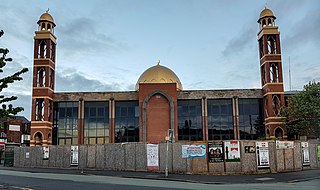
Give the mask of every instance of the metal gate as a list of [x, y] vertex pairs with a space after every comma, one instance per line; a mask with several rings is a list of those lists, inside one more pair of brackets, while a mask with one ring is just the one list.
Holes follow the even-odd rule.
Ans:
[[6, 147], [4, 153], [4, 166], [13, 167], [14, 161], [14, 145], [13, 147], [7, 146]]

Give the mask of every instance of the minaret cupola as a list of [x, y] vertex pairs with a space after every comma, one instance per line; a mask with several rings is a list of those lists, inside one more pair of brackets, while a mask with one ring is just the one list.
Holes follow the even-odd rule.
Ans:
[[46, 12], [41, 15], [38, 22], [37, 23], [39, 27], [38, 26], [38, 31], [52, 31], [50, 32], [54, 33], [54, 27], [56, 26], [54, 22], [53, 17], [47, 12], [49, 12], [49, 8]]
[[265, 27], [272, 27], [276, 26], [275, 24], [275, 20], [276, 18], [271, 10], [266, 7], [268, 6], [265, 6], [264, 10], [260, 13], [260, 17], [258, 21], [257, 22], [259, 23], [260, 29], [264, 28]]

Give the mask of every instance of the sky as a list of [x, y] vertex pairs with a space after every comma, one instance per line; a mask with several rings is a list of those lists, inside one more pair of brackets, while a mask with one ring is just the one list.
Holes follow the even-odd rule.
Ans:
[[[31, 119], [31, 104], [34, 36], [39, 18], [48, 8], [55, 21], [55, 34], [57, 38], [56, 73], [55, 92], [124, 91], [133, 91], [140, 75], [147, 69], [155, 65], [160, 60], [160, 64], [173, 70], [177, 75], [182, 83], [184, 90], [239, 89], [261, 88], [257, 38], [259, 27], [257, 20], [266, 3], [277, 18], [276, 23], [280, 30], [284, 85], [286, 91], [293, 90], [300, 90], [310, 81], [320, 81], [320, 0], [243, 0], [239, 1], [229, 0], [80, 0], [0, 0], [1, 15], [0, 20], [0, 30], [4, 30], [5, 35], [0, 38], [0, 47], [10, 49], [9, 57], [13, 58], [13, 62], [7, 65], [0, 77], [6, 76], [25, 67], [29, 68], [29, 72], [22, 75], [24, 79], [11, 85], [1, 93], [18, 96], [18, 100], [11, 103], [15, 106], [21, 106], [26, 109], [19, 114]], [[289, 56], [292, 82], [290, 89], [289, 80]]]

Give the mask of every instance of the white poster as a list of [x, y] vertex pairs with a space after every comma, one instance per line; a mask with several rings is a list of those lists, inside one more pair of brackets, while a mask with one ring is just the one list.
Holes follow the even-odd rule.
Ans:
[[240, 145], [239, 141], [226, 141], [224, 142], [225, 158], [226, 162], [240, 162], [240, 148], [239, 143]]
[[158, 145], [156, 144], [147, 144], [147, 166], [148, 170], [158, 170], [159, 168], [159, 162], [158, 149]]
[[76, 166], [78, 165], [79, 147], [77, 146], [71, 146], [71, 158], [70, 162], [71, 160], [70, 165], [72, 166]]
[[269, 159], [269, 155], [268, 142], [256, 142], [256, 149], [257, 165], [258, 169], [261, 168], [269, 168], [270, 166]]
[[43, 147], [43, 160], [48, 160], [49, 158], [49, 147]]
[[25, 154], [25, 158], [28, 159], [30, 158], [30, 156], [29, 152], [26, 152]]
[[203, 145], [199, 145], [193, 144], [195, 145], [182, 145], [182, 158], [206, 158], [206, 145], [202, 144]]
[[281, 141], [277, 140], [276, 143], [276, 148], [279, 149], [290, 149], [292, 148], [293, 150], [294, 146], [294, 141]]
[[20, 125], [9, 125], [9, 130], [12, 131], [20, 131]]
[[309, 150], [308, 142], [301, 142], [302, 156], [302, 158], [303, 166], [307, 166], [310, 165], [310, 161]]

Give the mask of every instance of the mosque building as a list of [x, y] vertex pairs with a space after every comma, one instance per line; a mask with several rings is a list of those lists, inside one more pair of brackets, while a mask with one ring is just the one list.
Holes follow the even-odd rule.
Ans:
[[284, 104], [284, 94], [280, 42], [280, 34], [275, 23], [276, 18], [270, 9], [266, 8], [261, 12], [258, 22], [260, 29], [258, 33], [258, 46], [260, 70], [262, 89], [206, 90], [184, 90], [178, 76], [170, 69], [166, 67], [159, 62], [142, 73], [136, 84], [135, 91], [109, 92], [55, 92], [56, 38], [54, 31], [56, 25], [52, 16], [47, 12], [41, 15], [38, 24], [38, 29], [35, 33], [34, 40], [34, 56], [32, 101], [31, 136], [30, 146], [36, 146], [82, 144], [99, 144], [129, 142], [144, 142], [157, 143], [165, 141], [168, 134], [176, 141], [240, 140], [247, 139], [247, 140], [256, 139], [262, 136], [269, 138], [280, 137], [286, 138], [286, 131], [283, 125], [284, 119], [279, 113]]

